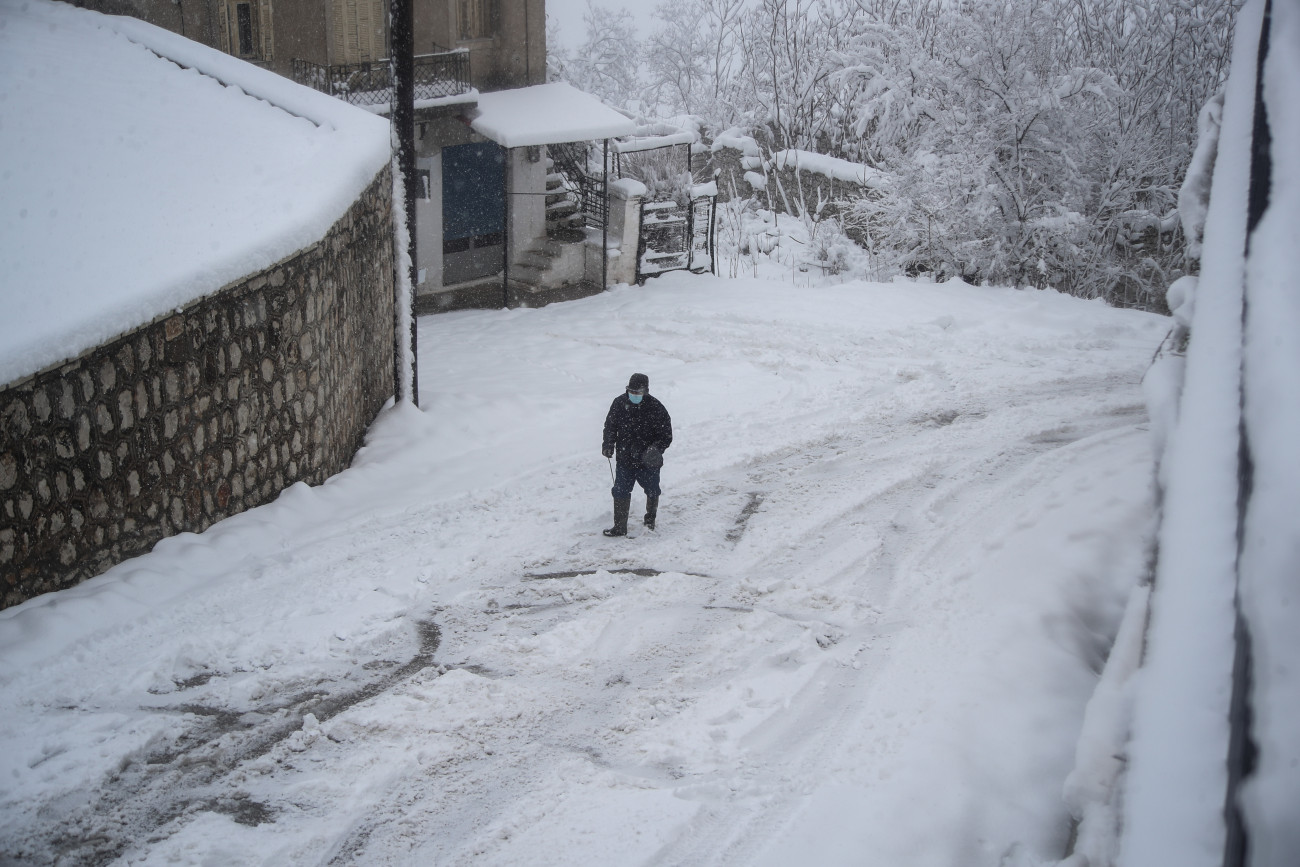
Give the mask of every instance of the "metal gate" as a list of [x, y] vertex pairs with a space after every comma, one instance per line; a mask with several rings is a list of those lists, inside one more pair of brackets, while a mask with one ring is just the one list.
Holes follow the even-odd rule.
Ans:
[[716, 205], [716, 196], [701, 196], [692, 199], [686, 207], [675, 200], [642, 203], [638, 246], [636, 280], [638, 284], [643, 284], [647, 278], [676, 270], [690, 270], [697, 273], [709, 272], [716, 274], [714, 248]]

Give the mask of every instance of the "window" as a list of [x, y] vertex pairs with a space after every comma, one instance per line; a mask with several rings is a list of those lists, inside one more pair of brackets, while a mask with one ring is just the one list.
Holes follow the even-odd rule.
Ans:
[[381, 60], [387, 56], [387, 40], [386, 27], [388, 6], [386, 0], [331, 0], [331, 25], [333, 42], [330, 52], [330, 62], [334, 64], [368, 62]]
[[457, 12], [457, 24], [458, 40], [463, 41], [492, 38], [497, 32], [497, 0], [455, 0]]
[[251, 3], [245, 2], [236, 4], [236, 18], [238, 41], [238, 56], [248, 56], [253, 54], [254, 47], [252, 11]]

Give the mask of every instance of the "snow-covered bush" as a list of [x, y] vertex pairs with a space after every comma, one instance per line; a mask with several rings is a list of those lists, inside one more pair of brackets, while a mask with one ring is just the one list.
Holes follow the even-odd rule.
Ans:
[[[617, 105], [648, 112], [697, 114], [721, 168], [724, 199], [731, 185], [774, 212], [836, 218], [880, 273], [914, 273], [1058, 289], [1077, 295], [1163, 311], [1163, 288], [1187, 272], [1187, 220], [1179, 217], [1178, 187], [1193, 158], [1199, 111], [1225, 79], [1237, 0], [1001, 0], [995, 3], [935, 3], [931, 0], [661, 0], [657, 28], [640, 44], [621, 17], [591, 12], [586, 43], [572, 54], [556, 50], [552, 65], [576, 83]], [[795, 150], [866, 166], [888, 182], [868, 189], [798, 190], [797, 178], [776, 168], [777, 155]]]

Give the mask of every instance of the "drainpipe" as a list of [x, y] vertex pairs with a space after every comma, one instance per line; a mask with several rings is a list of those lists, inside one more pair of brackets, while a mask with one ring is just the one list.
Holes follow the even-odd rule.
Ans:
[[503, 188], [503, 249], [502, 308], [509, 308], [509, 269], [511, 236], [510, 229], [510, 218], [511, 214], [510, 197], [511, 149], [503, 147], [504, 157]]
[[608, 191], [609, 181], [609, 138], [603, 141], [604, 149], [602, 171], [602, 193], [604, 208], [604, 217], [602, 221], [602, 277], [601, 292], [606, 291], [608, 287], [608, 236], [610, 216], [610, 203]]

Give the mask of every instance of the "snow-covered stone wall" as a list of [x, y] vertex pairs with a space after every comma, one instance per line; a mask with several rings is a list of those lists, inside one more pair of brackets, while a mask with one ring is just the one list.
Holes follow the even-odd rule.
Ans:
[[391, 176], [385, 168], [322, 240], [275, 265], [54, 367], [0, 388], [0, 607], [76, 584], [174, 534], [201, 531], [218, 520], [269, 501], [294, 482], [319, 483], [348, 465], [367, 427], [393, 391], [393, 320]]

